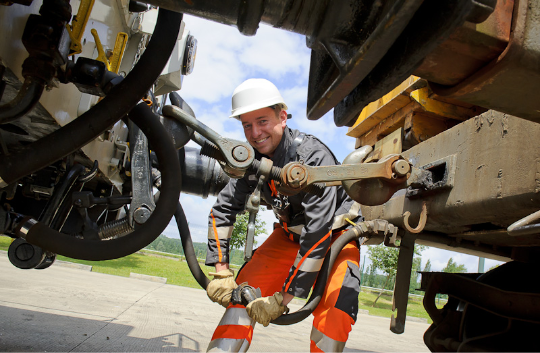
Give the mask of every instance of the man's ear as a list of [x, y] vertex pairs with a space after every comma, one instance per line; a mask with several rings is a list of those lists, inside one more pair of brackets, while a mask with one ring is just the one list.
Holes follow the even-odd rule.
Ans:
[[287, 121], [287, 112], [285, 110], [281, 110], [279, 117], [281, 122], [282, 127], [285, 128]]

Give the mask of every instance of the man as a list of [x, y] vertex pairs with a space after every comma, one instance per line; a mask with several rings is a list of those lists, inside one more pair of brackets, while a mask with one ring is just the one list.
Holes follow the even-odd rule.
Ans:
[[[237, 213], [244, 211], [247, 199], [257, 185], [257, 179], [254, 174], [246, 174], [242, 179], [234, 179], [221, 191], [209, 217], [209, 231], [206, 264], [215, 266], [216, 271], [207, 289], [209, 298], [223, 305], [227, 309], [211, 340], [208, 351], [245, 351], [249, 348], [255, 322], [267, 325], [286, 311], [286, 305], [295, 297], [306, 298], [315, 281], [331, 243], [349, 227], [347, 219], [355, 221], [359, 218], [359, 205], [350, 199], [341, 187], [326, 187], [322, 197], [303, 192], [290, 197], [280, 194], [273, 182], [264, 185], [260, 195], [266, 204], [271, 205], [279, 220], [270, 236], [254, 253], [252, 259], [241, 269], [235, 282], [233, 273], [229, 268], [229, 242]], [[330, 150], [316, 138], [287, 127], [287, 106], [275, 85], [265, 79], [249, 79], [236, 88], [232, 97], [232, 117], [241, 121], [247, 141], [254, 147], [257, 159], [270, 158], [275, 166], [282, 167], [289, 162], [302, 160], [306, 164], [312, 166], [334, 165], [338, 162]], [[358, 242], [351, 242], [342, 251], [335, 262], [322, 299], [315, 312], [310, 345], [311, 351], [319, 352], [342, 351], [358, 312], [359, 274], [358, 264], [360, 255]], [[246, 306], [230, 304], [232, 290], [239, 284], [244, 282], [261, 290], [263, 296]]]

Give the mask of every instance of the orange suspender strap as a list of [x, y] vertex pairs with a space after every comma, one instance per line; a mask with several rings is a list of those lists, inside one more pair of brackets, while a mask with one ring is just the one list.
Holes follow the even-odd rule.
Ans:
[[271, 196], [273, 197], [278, 195], [277, 189], [276, 189], [275, 185], [274, 180], [271, 180], [268, 184], [271, 190]]
[[284, 229], [286, 233], [287, 233], [290, 240], [293, 241], [294, 241], [293, 234], [288, 231], [287, 224], [286, 222], [283, 222]]
[[297, 267], [294, 272], [286, 286], [284, 291], [287, 292], [292, 281], [295, 277], [299, 269], [304, 261], [315, 248], [324, 241], [331, 235], [331, 231], [330, 231], [311, 248], [302, 258], [299, 262]]
[[213, 212], [211, 211], [212, 222], [213, 226], [214, 236], [216, 241], [218, 252], [218, 262], [222, 262], [222, 250], [220, 245], [220, 241], [218, 235], [215, 219], [213, 215]]

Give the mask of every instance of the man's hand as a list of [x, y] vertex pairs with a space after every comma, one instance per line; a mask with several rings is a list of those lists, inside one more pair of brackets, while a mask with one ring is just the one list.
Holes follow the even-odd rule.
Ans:
[[231, 269], [226, 269], [215, 273], [212, 272], [208, 274], [214, 276], [214, 278], [208, 285], [206, 290], [209, 298], [214, 302], [220, 303], [223, 307], [227, 308], [231, 301], [232, 292], [237, 286], [237, 285], [234, 279], [234, 273]]
[[288, 312], [287, 306], [283, 305], [283, 297], [280, 292], [276, 292], [273, 296], [258, 298], [248, 304], [246, 308], [248, 315], [259, 323], [266, 327], [273, 320], [277, 318], [287, 311]]

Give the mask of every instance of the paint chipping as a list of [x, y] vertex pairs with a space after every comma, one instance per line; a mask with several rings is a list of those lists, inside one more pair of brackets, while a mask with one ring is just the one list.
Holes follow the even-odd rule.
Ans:
[[483, 125], [483, 121], [482, 116], [478, 116], [474, 118], [475, 123], [476, 127], [475, 132], [479, 132]]
[[502, 127], [502, 136], [500, 137], [504, 138], [508, 133], [508, 127], [509, 129], [508, 122], [508, 116], [505, 114], [502, 119], [501, 121]]
[[494, 122], [495, 120], [494, 114], [493, 116], [493, 111], [491, 110], [485, 114], [486, 119], [490, 127]]
[[536, 163], [535, 183], [535, 193], [536, 193], [540, 192], [540, 160], [537, 160]]
[[496, 186], [497, 193], [496, 197], [498, 198], [502, 198], [502, 192], [503, 182], [502, 180], [503, 172], [501, 168], [498, 172], [497, 179], [497, 188]]

